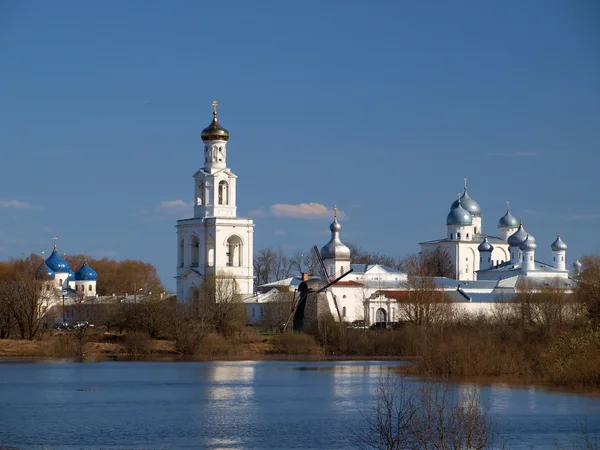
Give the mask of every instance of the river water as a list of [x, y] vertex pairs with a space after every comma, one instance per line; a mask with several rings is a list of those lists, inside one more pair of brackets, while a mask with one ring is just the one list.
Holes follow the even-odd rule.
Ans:
[[[396, 364], [388, 362], [308, 362], [237, 361], [233, 362], [106, 362], [96, 363], [48, 362], [37, 363], [15, 362], [0, 364], [0, 445], [22, 448], [194, 448], [220, 449], [246, 448], [259, 449], [317, 449], [352, 448], [352, 436], [371, 409], [382, 374]], [[508, 441], [508, 448], [553, 448], [556, 441], [570, 446], [579, 438], [582, 426], [595, 436], [600, 435], [600, 397], [552, 392], [535, 387], [517, 388], [501, 385], [479, 386], [482, 402], [490, 407], [490, 415]], [[411, 383], [421, 383], [416, 378]]]

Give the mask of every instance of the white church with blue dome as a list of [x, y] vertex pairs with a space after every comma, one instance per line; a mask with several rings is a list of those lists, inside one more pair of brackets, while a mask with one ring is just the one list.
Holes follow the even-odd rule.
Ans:
[[37, 272], [38, 277], [48, 282], [60, 295], [65, 294], [69, 296], [88, 297], [97, 297], [97, 292], [96, 288], [97, 280], [97, 274], [89, 265], [86, 259], [76, 271], [72, 270], [69, 264], [58, 252], [55, 239], [54, 247], [50, 256], [38, 267]]

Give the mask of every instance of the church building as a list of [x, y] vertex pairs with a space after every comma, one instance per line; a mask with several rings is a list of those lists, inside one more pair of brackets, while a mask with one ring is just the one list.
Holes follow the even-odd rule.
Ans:
[[177, 271], [176, 280], [178, 301], [189, 301], [198, 297], [202, 285], [208, 277], [225, 277], [235, 280], [238, 294], [250, 296], [253, 292], [253, 238], [254, 224], [251, 219], [237, 217], [236, 192], [237, 177], [227, 166], [227, 144], [230, 136], [228, 131], [222, 127], [217, 118], [217, 102], [213, 101], [213, 121], [202, 131], [201, 136], [204, 143], [204, 165], [194, 173], [193, 199], [194, 197], [193, 217], [177, 221]]
[[455, 270], [455, 279], [465, 281], [505, 279], [522, 275], [532, 278], [568, 278], [569, 272], [566, 267], [566, 245], [559, 236], [550, 246], [554, 262], [549, 264], [536, 261], [534, 256], [537, 245], [533, 236], [524, 229], [522, 221], [518, 221], [510, 212], [508, 202], [506, 213], [498, 220], [496, 237], [482, 234], [482, 219], [480, 205], [468, 195], [465, 177], [464, 193], [452, 204], [446, 219], [447, 233], [446, 238], [419, 243], [422, 251], [431, 251], [439, 248], [447, 251]]

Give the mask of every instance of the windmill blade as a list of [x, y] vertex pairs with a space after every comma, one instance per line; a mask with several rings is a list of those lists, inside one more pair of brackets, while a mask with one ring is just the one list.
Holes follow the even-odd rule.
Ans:
[[325, 290], [331, 286], [335, 284], [343, 278], [352, 272], [354, 271], [351, 267], [349, 270], [336, 277], [335, 279], [324, 284], [324, 286], [318, 288], [317, 293], [319, 293]]
[[289, 316], [282, 329], [282, 333], [285, 333], [290, 321], [291, 321], [295, 314], [298, 303], [299, 298], [297, 298], [298, 291], [297, 288], [294, 292], [294, 296], [292, 300], [292, 307]]
[[315, 256], [321, 268], [323, 275], [323, 279], [327, 282], [331, 281], [330, 280], [329, 275], [328, 276], [327, 271], [320, 253], [318, 248], [315, 244], [312, 249]]

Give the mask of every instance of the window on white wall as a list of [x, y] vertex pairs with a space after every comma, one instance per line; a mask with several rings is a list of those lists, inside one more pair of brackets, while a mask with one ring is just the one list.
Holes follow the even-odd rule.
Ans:
[[218, 204], [221, 205], [228, 205], [229, 203], [228, 183], [224, 180], [219, 183], [218, 190]]
[[342, 317], [346, 317], [346, 308], [345, 305], [342, 309]]

